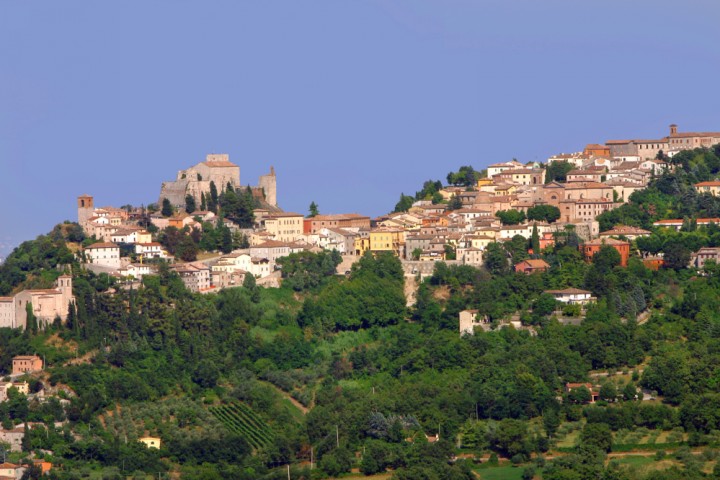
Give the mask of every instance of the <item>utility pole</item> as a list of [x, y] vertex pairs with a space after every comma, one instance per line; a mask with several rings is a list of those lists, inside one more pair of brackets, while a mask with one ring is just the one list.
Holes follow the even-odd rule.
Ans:
[[288, 480], [291, 480], [290, 473], [290, 464], [288, 464], [287, 467], [287, 476]]
[[311, 445], [311, 454], [310, 467], [311, 471], [313, 469], [313, 465], [314, 455], [313, 448]]

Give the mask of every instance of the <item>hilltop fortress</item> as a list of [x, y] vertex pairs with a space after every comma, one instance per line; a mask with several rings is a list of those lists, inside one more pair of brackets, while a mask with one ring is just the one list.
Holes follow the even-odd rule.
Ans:
[[[193, 196], [199, 206], [203, 195], [209, 197], [212, 181], [219, 193], [225, 189], [228, 183], [237, 189], [241, 187], [239, 166], [229, 161], [229, 154], [208, 154], [204, 161], [185, 170], [178, 171], [176, 180], [162, 183], [159, 201], [160, 206], [166, 197], [174, 207], [181, 209], [185, 207], [185, 200], [187, 195]], [[276, 175], [272, 166], [269, 174], [260, 176], [258, 185], [252, 188], [254, 196], [269, 206], [277, 208], [277, 194]]]

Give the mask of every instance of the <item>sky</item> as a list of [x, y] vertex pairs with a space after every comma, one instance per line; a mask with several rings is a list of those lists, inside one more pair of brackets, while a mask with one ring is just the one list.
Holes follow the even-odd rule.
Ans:
[[24, 1], [0, 0], [0, 258], [14, 245], [48, 231], [58, 222], [76, 219], [76, 196], [86, 193], [94, 196], [96, 206], [157, 203], [161, 182], [175, 179], [177, 171], [202, 161], [207, 153], [227, 153], [241, 168], [241, 183], [255, 185], [259, 176], [276, 167], [280, 207], [305, 214], [314, 200], [322, 213], [359, 213], [376, 216], [393, 209], [401, 193], [414, 194], [426, 179], [441, 179], [464, 164], [480, 169], [499, 160], [544, 161], [552, 154], [582, 150], [585, 144], [621, 138], [658, 138], [667, 134], [669, 124], [677, 122], [680, 131], [720, 131], [720, 29], [717, 22], [720, 1], [564, 0], [229, 0]]

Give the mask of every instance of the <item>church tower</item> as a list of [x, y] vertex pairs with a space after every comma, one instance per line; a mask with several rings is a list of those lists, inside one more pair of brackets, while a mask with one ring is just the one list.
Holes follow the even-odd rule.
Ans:
[[77, 197], [78, 218], [78, 222], [82, 227], [93, 214], [94, 210], [94, 200], [92, 196], [85, 194]]

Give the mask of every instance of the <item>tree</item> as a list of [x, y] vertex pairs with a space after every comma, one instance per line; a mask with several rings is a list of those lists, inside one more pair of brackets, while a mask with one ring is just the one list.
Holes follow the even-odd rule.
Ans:
[[475, 171], [472, 166], [461, 166], [458, 172], [452, 172], [448, 173], [447, 178], [448, 183], [452, 185], [471, 187], [476, 185], [477, 181], [480, 177], [480, 172]]
[[686, 269], [691, 260], [691, 252], [686, 246], [682, 244], [680, 240], [676, 240], [668, 243], [664, 248], [664, 267], [676, 270]]
[[495, 215], [499, 218], [504, 225], [516, 225], [522, 223], [526, 218], [525, 213], [514, 209], [504, 210], [497, 211]]
[[211, 212], [217, 213], [218, 199], [219, 199], [218, 194], [217, 188], [213, 180], [210, 183], [210, 193], [209, 198], [206, 198], [207, 207]]
[[453, 195], [450, 200], [448, 204], [448, 209], [451, 210], [457, 210], [462, 208], [463, 206], [462, 202], [459, 196], [457, 195]]
[[608, 424], [602, 423], [587, 423], [583, 429], [580, 436], [580, 441], [582, 445], [595, 447], [605, 452], [610, 452], [612, 449], [612, 432]]
[[170, 199], [164, 198], [162, 202], [162, 206], [161, 213], [164, 217], [169, 217], [173, 215], [174, 211], [173, 207], [169, 200]]
[[546, 183], [557, 182], [565, 182], [567, 173], [575, 167], [568, 162], [563, 161], [561, 162], [553, 162], [549, 164], [546, 169], [546, 173], [545, 180]]
[[186, 213], [190, 214], [196, 211], [197, 209], [195, 197], [189, 194], [185, 196], [185, 209]]
[[27, 301], [26, 306], [26, 321], [25, 332], [28, 333], [37, 334], [38, 330], [38, 324], [36, 316], [34, 315], [32, 303]]
[[561, 216], [559, 208], [555, 206], [551, 205], [538, 205], [529, 208], [527, 212], [527, 219], [529, 220], [544, 221], [550, 223], [557, 221]]
[[538, 229], [536, 224], [533, 224], [533, 226], [531, 238], [531, 244], [532, 252], [535, 256], [540, 254], [540, 245]]
[[486, 267], [492, 274], [502, 274], [507, 272], [509, 267], [508, 262], [507, 254], [502, 245], [496, 242], [492, 242], [487, 246], [483, 260]]
[[308, 217], [311, 218], [316, 216], [319, 215], [318, 205], [313, 201], [312, 201], [309, 207], [309, 213]]
[[410, 196], [405, 195], [401, 193], [400, 199], [395, 206], [393, 212], [407, 212], [412, 206], [414, 202], [414, 198]]
[[417, 261], [419, 260], [422, 253], [423, 252], [421, 248], [416, 248], [412, 250], [411, 254], [412, 260]]

